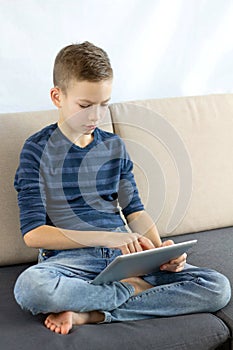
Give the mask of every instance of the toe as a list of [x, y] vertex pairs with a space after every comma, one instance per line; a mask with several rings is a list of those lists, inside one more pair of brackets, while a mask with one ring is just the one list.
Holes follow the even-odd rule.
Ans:
[[53, 324], [49, 327], [51, 331], [53, 331], [58, 327], [54, 324]]
[[56, 333], [61, 333], [61, 328], [57, 326], [56, 327], [54, 330]]
[[44, 322], [44, 323], [47, 327], [48, 323], [49, 325], [50, 323], [48, 316]]
[[68, 334], [71, 328], [72, 327], [68, 324], [64, 324], [63, 326], [62, 324], [61, 330], [61, 334], [65, 334], [64, 335]]
[[45, 321], [45, 326], [48, 328], [50, 328], [51, 324], [48, 320], [46, 323]]

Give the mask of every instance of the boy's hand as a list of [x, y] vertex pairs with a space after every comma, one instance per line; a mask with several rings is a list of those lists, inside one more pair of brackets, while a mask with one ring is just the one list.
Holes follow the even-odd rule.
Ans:
[[[136, 233], [126, 233], [112, 232], [108, 232], [108, 239], [109, 237], [108, 243], [104, 246], [111, 248], [117, 248], [121, 250], [122, 254], [128, 254], [138, 252], [155, 248], [155, 247], [151, 240], [144, 236], [140, 235]], [[181, 272], [185, 266], [187, 255], [186, 253], [160, 266], [160, 270], [164, 271], [177, 272]], [[162, 243], [160, 247], [172, 245], [175, 243], [171, 240], [167, 240]]]
[[140, 252], [142, 251], [151, 249], [155, 247], [151, 240], [147, 238], [136, 233], [122, 233], [114, 232], [114, 234], [111, 238], [111, 243], [107, 245], [112, 248], [117, 248], [121, 250], [122, 254], [128, 254], [136, 252]]
[[138, 252], [155, 248], [154, 244], [151, 241], [151, 240], [143, 236], [139, 236], [138, 234], [139, 237], [131, 242], [120, 247], [119, 248], [122, 252], [122, 254], [128, 254], [136, 252]]
[[[177, 258], [169, 261], [168, 263], [164, 264], [160, 267], [160, 270], [164, 270], [172, 272], [180, 272], [182, 271], [184, 267], [186, 262], [187, 255], [185, 252], [184, 254]], [[162, 243], [161, 247], [166, 246], [172, 245], [175, 243], [171, 240], [169, 240]]]

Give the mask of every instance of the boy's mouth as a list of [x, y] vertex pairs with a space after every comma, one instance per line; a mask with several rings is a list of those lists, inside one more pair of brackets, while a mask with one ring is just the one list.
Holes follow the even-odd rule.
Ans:
[[97, 126], [95, 125], [88, 125], [85, 127], [89, 130], [95, 129]]

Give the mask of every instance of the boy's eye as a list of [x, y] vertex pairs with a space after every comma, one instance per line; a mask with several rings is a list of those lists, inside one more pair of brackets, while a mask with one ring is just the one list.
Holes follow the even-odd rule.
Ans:
[[[80, 107], [84, 109], [93, 106], [91, 104], [89, 105], [83, 105], [79, 104]], [[104, 104], [99, 105], [102, 107], [108, 107], [109, 104], [108, 103], [104, 103]]]
[[80, 104], [78, 105], [82, 108], [87, 108], [91, 106], [92, 105], [80, 105]]

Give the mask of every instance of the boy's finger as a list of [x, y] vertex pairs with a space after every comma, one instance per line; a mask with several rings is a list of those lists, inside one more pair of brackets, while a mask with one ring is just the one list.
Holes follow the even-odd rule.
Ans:
[[133, 253], [137, 251], [135, 245], [135, 244], [133, 241], [132, 243], [128, 243], [127, 247], [128, 247], [130, 253]]
[[128, 254], [130, 254], [130, 252], [127, 245], [125, 245], [118, 248], [121, 250], [121, 251], [123, 255]]
[[174, 245], [174, 241], [172, 240], [167, 240], [163, 242], [161, 246], [162, 247], [173, 245]]
[[143, 250], [147, 250], [155, 248], [154, 244], [149, 239], [145, 237], [140, 237], [138, 240], [141, 245], [143, 249]]
[[135, 241], [134, 242], [135, 251], [138, 252], [143, 251], [142, 247], [138, 241], [137, 240]]
[[188, 253], [185, 253], [179, 257], [174, 259], [170, 261], [170, 264], [178, 265], [182, 263], [186, 262], [187, 254]]

